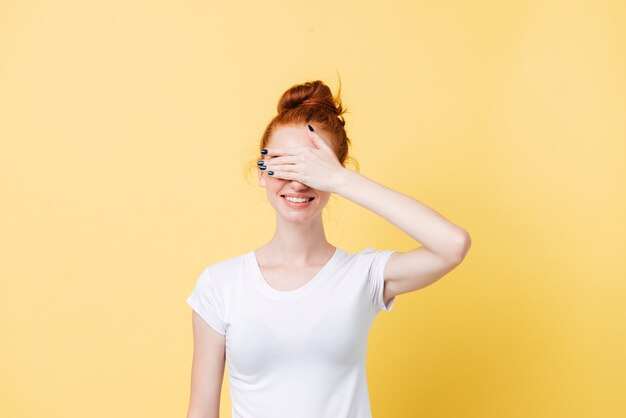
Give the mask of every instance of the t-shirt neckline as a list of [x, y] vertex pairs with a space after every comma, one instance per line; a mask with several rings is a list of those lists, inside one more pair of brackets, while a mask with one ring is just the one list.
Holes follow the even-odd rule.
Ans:
[[287, 291], [278, 290], [270, 286], [268, 282], [264, 278], [260, 269], [254, 250], [250, 251], [248, 254], [248, 258], [251, 264], [254, 278], [253, 280], [257, 288], [265, 295], [274, 299], [286, 300], [301, 296], [310, 292], [332, 271], [331, 268], [336, 262], [340, 255], [341, 250], [339, 247], [335, 247], [334, 253], [317, 273], [303, 285], [295, 289]]

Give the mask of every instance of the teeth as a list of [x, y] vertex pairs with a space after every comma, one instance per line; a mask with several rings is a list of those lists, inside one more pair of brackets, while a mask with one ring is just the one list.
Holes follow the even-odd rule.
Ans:
[[309, 200], [309, 198], [298, 198], [287, 196], [285, 196], [285, 199], [289, 201], [299, 203], [308, 202]]

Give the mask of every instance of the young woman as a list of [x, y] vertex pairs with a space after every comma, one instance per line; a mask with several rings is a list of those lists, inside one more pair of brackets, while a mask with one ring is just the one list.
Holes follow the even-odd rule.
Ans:
[[[365, 369], [368, 332], [377, 312], [391, 310], [396, 296], [428, 286], [459, 265], [470, 247], [470, 238], [466, 230], [450, 222], [425, 205], [345, 167], [350, 142], [345, 133], [342, 104], [320, 80], [292, 86], [279, 99], [278, 113], [267, 127], [261, 141], [257, 178], [276, 214], [276, 229], [272, 238], [261, 247], [208, 266], [201, 274], [187, 302], [193, 309], [194, 347], [191, 390], [188, 418], [218, 417], [225, 362], [228, 367], [233, 418], [372, 418]], [[424, 246], [405, 252], [368, 248], [356, 253], [349, 253], [327, 242], [321, 214], [332, 193], [336, 193], [383, 217]]]

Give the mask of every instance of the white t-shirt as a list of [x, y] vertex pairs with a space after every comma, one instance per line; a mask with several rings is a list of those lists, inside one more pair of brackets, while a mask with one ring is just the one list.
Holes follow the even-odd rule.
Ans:
[[337, 247], [334, 254], [318, 273], [301, 287], [290, 291], [280, 291], [273, 288], [263, 278], [253, 251], [209, 265], [200, 275], [187, 303], [215, 330], [225, 336], [227, 368], [229, 379], [233, 418], [371, 418], [371, 412], [365, 365], [369, 329], [378, 311], [390, 311], [396, 298], [383, 303], [383, 270], [388, 259], [395, 251], [390, 250], [380, 251], [370, 248], [351, 254]]

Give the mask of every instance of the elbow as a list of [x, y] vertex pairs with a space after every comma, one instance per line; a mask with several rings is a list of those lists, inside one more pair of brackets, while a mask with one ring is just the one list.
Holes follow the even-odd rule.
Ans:
[[459, 264], [463, 261], [469, 250], [471, 246], [471, 238], [469, 234], [466, 230], [462, 230], [454, 239], [454, 250], [452, 253], [452, 259], [455, 264]]

